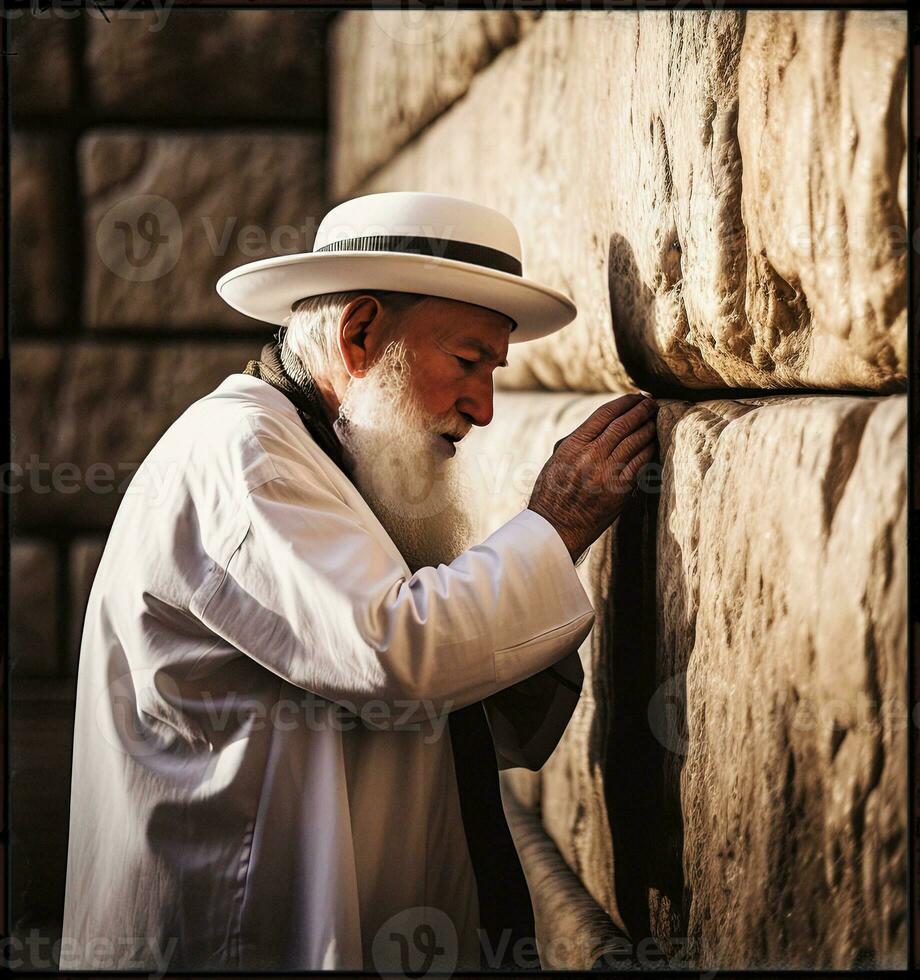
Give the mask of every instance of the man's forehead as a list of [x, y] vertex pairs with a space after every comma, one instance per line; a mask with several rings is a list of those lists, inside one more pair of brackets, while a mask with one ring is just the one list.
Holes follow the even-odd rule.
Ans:
[[[479, 337], [473, 335], [466, 331], [460, 331], [458, 335], [453, 338], [456, 343], [475, 349], [484, 357], [493, 361], [499, 362], [499, 366], [507, 366], [507, 363], [501, 350], [495, 348], [492, 344]], [[507, 347], [507, 341], [502, 345], [502, 349]]]

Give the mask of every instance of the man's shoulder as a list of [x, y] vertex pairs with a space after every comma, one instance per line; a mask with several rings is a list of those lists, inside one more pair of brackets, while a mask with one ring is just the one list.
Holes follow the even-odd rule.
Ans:
[[196, 464], [197, 470], [238, 479], [247, 490], [274, 478], [305, 479], [311, 474], [327, 478], [335, 467], [304, 426], [291, 402], [284, 394], [260, 379], [245, 374], [232, 374], [211, 392], [194, 402], [176, 421], [170, 429], [171, 454], [178, 453]]

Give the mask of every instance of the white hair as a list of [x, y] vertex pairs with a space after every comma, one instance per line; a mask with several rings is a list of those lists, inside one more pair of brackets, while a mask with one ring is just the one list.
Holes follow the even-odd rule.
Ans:
[[398, 291], [365, 289], [323, 294], [302, 299], [285, 320], [281, 343], [282, 360], [293, 364], [315, 377], [325, 375], [339, 357], [338, 340], [338, 329], [341, 316], [347, 305], [359, 296], [370, 295], [377, 299], [388, 313], [400, 313], [428, 297], [421, 294]]

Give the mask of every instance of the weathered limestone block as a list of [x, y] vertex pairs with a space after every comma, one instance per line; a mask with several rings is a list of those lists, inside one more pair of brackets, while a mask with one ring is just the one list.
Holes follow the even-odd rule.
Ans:
[[[576, 322], [561, 333], [525, 345], [500, 381], [507, 386], [591, 391], [640, 388], [678, 395], [682, 389], [811, 387], [891, 392], [905, 385], [904, 122], [905, 14], [810, 12], [795, 14], [804, 31], [792, 76], [825, 78], [816, 97], [770, 81], [792, 49], [787, 27], [772, 58], [769, 43], [745, 42], [745, 13], [737, 11], [659, 11], [557, 12], [541, 18], [521, 42], [503, 52], [474, 78], [466, 94], [354, 192], [417, 189], [467, 196], [509, 214], [521, 232], [526, 273], [572, 294], [580, 310]], [[844, 250], [861, 254], [853, 267], [807, 250], [793, 262], [781, 248], [783, 231], [766, 233], [772, 207], [780, 220], [811, 199], [795, 218], [816, 243], [846, 198], [847, 236]], [[761, 145], [776, 158], [789, 148], [783, 166], [756, 166]], [[795, 143], [784, 127], [786, 110], [797, 121]], [[839, 121], [831, 134], [817, 118], [826, 112]], [[784, 173], [799, 166], [792, 188]]]
[[738, 135], [743, 165], [742, 206], [748, 253], [745, 313], [754, 333], [755, 365], [802, 364], [804, 381], [820, 384], [824, 378], [850, 379], [853, 386], [884, 391], [906, 383], [906, 265], [906, 17], [904, 11], [759, 11], [748, 13], [740, 69]]
[[[7, 477], [12, 493], [13, 526], [19, 531], [43, 530], [49, 527], [107, 530], [132, 474], [166, 428], [195, 400], [212, 390], [228, 375], [242, 370], [248, 359], [258, 355], [259, 344], [176, 343], [152, 346], [113, 343], [52, 345], [22, 342], [15, 344], [12, 356], [12, 471]], [[157, 488], [150, 485], [151, 503], [155, 506]], [[164, 482], [173, 474], [162, 474]]]
[[[904, 966], [906, 935], [906, 452], [906, 398], [791, 395], [757, 399], [662, 403], [658, 419], [660, 466], [578, 568], [598, 610], [598, 622], [580, 651], [585, 669], [585, 694], [561, 742], [539, 775], [542, 824], [588, 892], [636, 944], [655, 936], [672, 964], [693, 963], [703, 968]], [[526, 505], [529, 488], [554, 441], [573, 429], [604, 397], [499, 392], [493, 422], [479, 438], [479, 472], [492, 481], [480, 499], [501, 501], [487, 527]]]
[[[672, 666], [686, 671], [687, 749], [680, 779], [690, 936], [699, 940], [701, 966], [854, 967], [903, 968], [906, 964], [906, 486], [906, 399], [805, 398], [739, 412], [734, 403], [713, 403], [688, 410], [671, 429], [658, 529], [660, 621], [659, 652], [693, 638]], [[680, 473], [699, 474], [699, 487], [684, 485]], [[670, 584], [662, 597], [662, 574]]]
[[475, 75], [501, 51], [524, 35], [541, 13], [522, 10], [421, 10], [417, 8], [344, 12], [330, 27], [330, 109], [336, 137], [330, 144], [330, 196], [336, 200], [351, 196], [351, 190], [465, 93]]
[[270, 255], [310, 250], [323, 210], [322, 133], [242, 132], [192, 135], [109, 130], [90, 134], [81, 141], [80, 158], [85, 214], [84, 226], [86, 271], [84, 320], [92, 327], [173, 326], [258, 328], [260, 323], [233, 310], [216, 294], [216, 281], [229, 268]]
[[325, 34], [329, 13], [304, 10], [185, 10], [171, 6], [147, 11], [136, 9], [105, 12], [86, 10], [87, 34], [85, 69], [91, 99], [97, 112], [108, 112], [131, 116], [176, 116], [252, 118], [266, 117], [317, 120], [325, 119]]
[[23, 8], [5, 9], [3, 15], [8, 24], [7, 46], [11, 54], [7, 59], [10, 69], [10, 94], [13, 119], [25, 115], [59, 112], [69, 108], [74, 90], [74, 70], [78, 27], [76, 20], [85, 13], [73, 7], [66, 11], [58, 5], [40, 10], [37, 4]]
[[17, 333], [30, 327], [61, 327], [71, 311], [68, 307], [73, 295], [74, 281], [73, 266], [64, 216], [69, 213], [71, 204], [67, 193], [69, 160], [64, 140], [51, 134], [20, 132], [14, 134], [11, 143], [11, 293], [13, 326]]
[[22, 539], [17, 536], [13, 540], [11, 548], [10, 607], [10, 633], [9, 637], [10, 665], [14, 677], [54, 676], [58, 671], [59, 610], [58, 589], [58, 560], [55, 544], [37, 539]]

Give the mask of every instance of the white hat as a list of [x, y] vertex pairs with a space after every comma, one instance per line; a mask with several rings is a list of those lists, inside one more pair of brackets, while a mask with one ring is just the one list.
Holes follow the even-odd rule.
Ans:
[[496, 310], [516, 322], [508, 342], [526, 341], [552, 333], [573, 320], [577, 311], [573, 301], [563, 293], [523, 277], [521, 243], [514, 224], [500, 212], [473, 202], [443, 194], [408, 192], [388, 192], [362, 196], [341, 203], [326, 214], [317, 231], [312, 252], [276, 256], [247, 263], [224, 274], [216, 284], [217, 293], [233, 308], [249, 316], [280, 326], [301, 298], [346, 290], [394, 290], [448, 298]]

